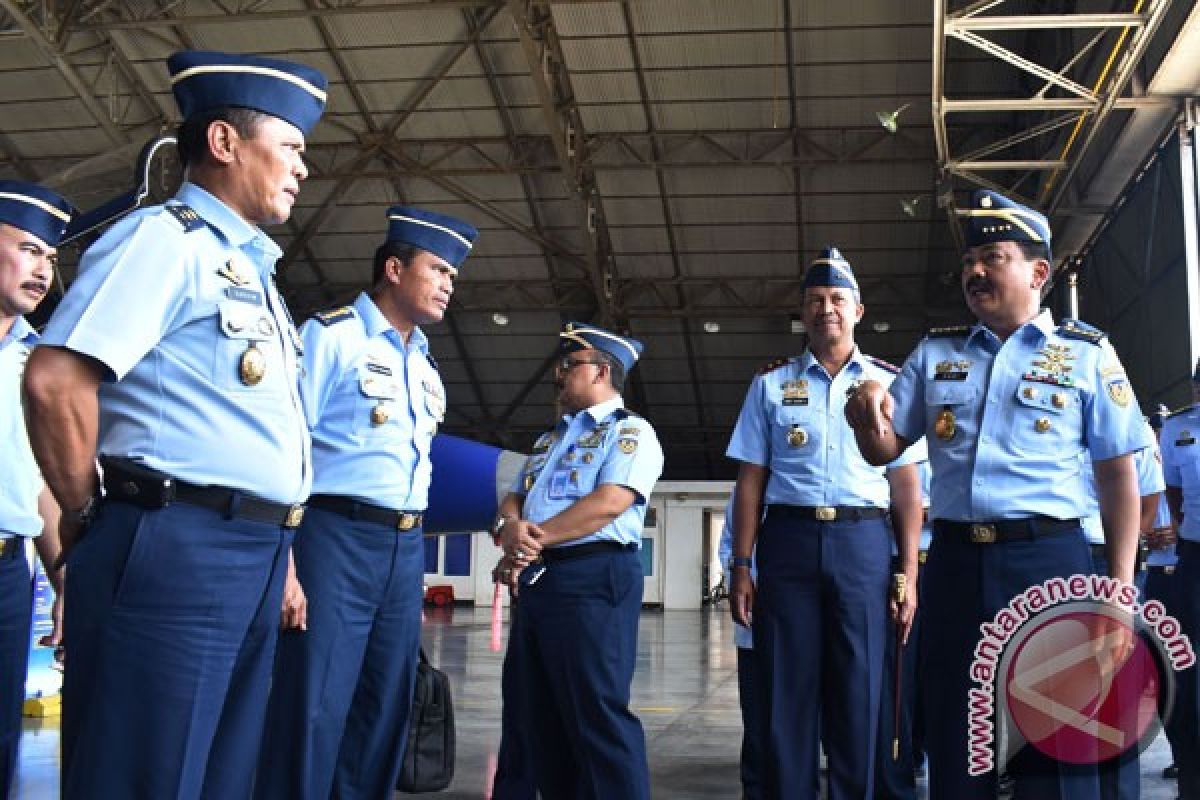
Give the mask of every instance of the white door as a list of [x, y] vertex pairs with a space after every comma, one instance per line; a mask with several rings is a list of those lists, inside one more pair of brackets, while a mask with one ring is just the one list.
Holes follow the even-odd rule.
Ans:
[[662, 583], [664, 556], [663, 550], [664, 532], [666, 528], [665, 503], [661, 498], [653, 498], [648, 505], [641, 542], [641, 552], [644, 580], [643, 604], [662, 605]]

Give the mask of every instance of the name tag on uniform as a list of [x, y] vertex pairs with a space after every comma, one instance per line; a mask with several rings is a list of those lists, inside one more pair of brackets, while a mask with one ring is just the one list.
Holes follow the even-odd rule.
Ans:
[[372, 372], [383, 375], [390, 376], [393, 374], [392, 369], [386, 365], [373, 362], [366, 362], [366, 369]]
[[224, 289], [225, 295], [230, 299], [239, 302], [260, 306], [263, 304], [262, 294], [255, 290], [237, 286], [231, 286]]
[[575, 474], [574, 470], [556, 470], [551, 476], [548, 495], [552, 499], [561, 499], [567, 497], [574, 482], [573, 479]]

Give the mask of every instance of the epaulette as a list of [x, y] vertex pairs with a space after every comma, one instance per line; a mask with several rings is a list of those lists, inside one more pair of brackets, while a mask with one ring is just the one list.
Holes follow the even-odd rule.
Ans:
[[1068, 338], [1086, 341], [1094, 345], [1099, 345], [1106, 337], [1105, 333], [1079, 320], [1068, 318], [1063, 320], [1055, 332], [1059, 335]]
[[783, 357], [770, 362], [763, 367], [758, 372], [759, 375], [765, 375], [778, 369], [788, 364], [791, 359], [787, 357]]
[[899, 374], [900, 368], [886, 361], [870, 355], [865, 355], [867, 360], [876, 366], [892, 374]]
[[425, 356], [432, 367], [436, 372], [438, 369], [438, 365], [435, 359], [431, 354], [427, 352]]
[[926, 335], [930, 338], [947, 338], [961, 336], [967, 336], [970, 332], [972, 326], [966, 325], [951, 326], [937, 327], [929, 329]]
[[1192, 404], [1170, 411], [1166, 414], [1165, 419], [1169, 419], [1173, 417], [1190, 411], [1197, 408], [1197, 404]]
[[315, 312], [312, 317], [323, 325], [327, 327], [337, 323], [345, 321], [354, 317], [354, 311], [352, 307], [347, 306], [337, 308], [323, 311]]
[[641, 416], [627, 408], [617, 408], [612, 415], [618, 419], [632, 419], [639, 420], [643, 419]]
[[205, 223], [198, 213], [188, 205], [179, 203], [181, 204], [170, 204], [163, 206], [164, 210], [172, 215], [180, 224], [183, 228], [185, 232], [191, 232], [203, 228]]

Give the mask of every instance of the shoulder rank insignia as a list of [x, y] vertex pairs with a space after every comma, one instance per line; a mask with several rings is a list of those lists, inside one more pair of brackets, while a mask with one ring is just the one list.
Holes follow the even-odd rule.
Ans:
[[765, 375], [778, 369], [786, 365], [790, 362], [791, 358], [783, 357], [770, 362], [761, 368], [758, 372], [759, 375]]
[[1189, 412], [1198, 407], [1197, 404], [1191, 404], [1169, 412], [1166, 416], [1167, 419]]
[[427, 352], [425, 356], [432, 367], [436, 372], [438, 369], [438, 365], [435, 359], [431, 354]]
[[313, 317], [324, 326], [330, 326], [334, 324], [348, 320], [354, 317], [354, 312], [351, 306], [345, 306], [337, 308], [314, 313]]
[[1094, 345], [1099, 345], [1107, 335], [1105, 333], [1081, 321], [1069, 318], [1063, 320], [1056, 331], [1062, 337], [1086, 341]]
[[955, 326], [934, 327], [928, 330], [927, 336], [931, 338], [948, 338], [962, 336], [967, 336], [970, 332], [972, 326], [966, 325], [959, 325]]
[[204, 221], [195, 210], [185, 204], [169, 204], [164, 206], [164, 210], [172, 215], [180, 224], [183, 228], [184, 232], [191, 232], [203, 228], [205, 225]]
[[873, 356], [866, 355], [866, 358], [869, 362], [883, 370], [892, 374], [897, 374], [900, 372], [900, 368], [886, 361]]

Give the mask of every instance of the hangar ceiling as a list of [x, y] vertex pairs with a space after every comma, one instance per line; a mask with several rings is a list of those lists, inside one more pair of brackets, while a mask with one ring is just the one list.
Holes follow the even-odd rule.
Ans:
[[366, 283], [390, 203], [405, 202], [465, 217], [481, 228], [480, 240], [461, 274], [448, 320], [428, 331], [449, 392], [447, 431], [524, 450], [554, 416], [550, 368], [555, 331], [565, 319], [590, 320], [627, 331], [648, 344], [625, 395], [629, 406], [653, 420], [667, 451], [669, 479], [730, 477], [734, 469], [722, 454], [749, 380], [760, 364], [803, 347], [792, 325], [803, 267], [827, 244], [837, 245], [858, 271], [867, 310], [858, 338], [864, 350], [899, 363], [926, 327], [961, 319], [954, 209], [976, 185], [995, 185], [1052, 210], [1062, 264], [1087, 247], [1106, 212], [1200, 83], [1180, 75], [1178, 42], [1197, 28], [1195, 3], [1165, 0], [843, 0], [837, 3], [796, 0], [345, 0], [0, 0], [0, 175], [42, 180], [86, 210], [129, 187], [131, 166], [143, 142], [176, 123], [164, 58], [179, 47], [255, 52], [304, 61], [321, 69], [331, 82], [329, 111], [309, 139], [310, 175], [290, 223], [271, 232], [285, 250], [279, 281], [297, 316], [351, 299]]

